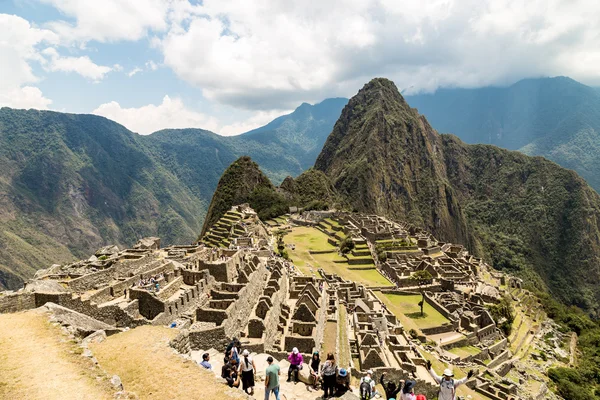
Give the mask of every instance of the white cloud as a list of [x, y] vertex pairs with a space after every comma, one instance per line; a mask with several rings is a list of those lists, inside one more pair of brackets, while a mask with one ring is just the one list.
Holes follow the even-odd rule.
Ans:
[[161, 104], [157, 105], [152, 104], [136, 108], [123, 108], [118, 102], [114, 101], [101, 105], [91, 113], [106, 117], [120, 123], [132, 131], [145, 135], [162, 129], [173, 128], [200, 128], [215, 131], [218, 127], [217, 121], [213, 118], [189, 109], [184, 104], [182, 100], [178, 98], [171, 99], [169, 96], [165, 96]]
[[150, 70], [154, 71], [158, 69], [158, 66], [154, 61], [150, 60], [145, 63], [145, 67], [149, 70]]
[[172, 2], [180, 0], [50, 0], [41, 0], [50, 4], [67, 16], [75, 20], [74, 24], [61, 20], [48, 23], [48, 27], [59, 34], [63, 42], [85, 42], [91, 40], [106, 42], [122, 40], [138, 40], [146, 36], [149, 31], [164, 31], [167, 27], [166, 17]]
[[40, 89], [36, 87], [27, 86], [19, 88], [14, 88], [4, 91], [0, 91], [0, 107], [10, 107], [20, 109], [27, 109], [31, 108], [40, 109], [47, 109], [52, 101], [49, 99], [44, 97]]
[[143, 71], [144, 70], [138, 67], [134, 67], [129, 73], [126, 74], [130, 77], [132, 77], [138, 73]]
[[206, 97], [230, 105], [264, 110], [293, 107], [303, 100], [317, 100], [335, 95], [351, 95], [365, 82], [375, 76], [385, 76], [395, 80], [400, 87], [413, 87], [413, 91], [433, 90], [440, 86], [460, 86], [467, 87], [509, 83], [524, 77], [567, 75], [591, 84], [600, 84], [600, 70], [594, 67], [600, 58], [600, 2], [592, 0], [533, 0], [528, 2], [508, 0], [380, 0], [376, 2], [365, 0], [336, 0], [316, 2], [292, 2], [281, 0], [205, 0], [200, 6], [180, 7], [170, 14], [171, 28], [157, 41], [164, 56], [164, 63], [181, 78], [201, 88]]
[[26, 20], [14, 15], [0, 14], [0, 26], [2, 26], [2, 33], [0, 37], [0, 105], [18, 108], [47, 108], [51, 101], [43, 96], [39, 89], [28, 85], [38, 82], [39, 78], [35, 75], [31, 66], [30, 62], [42, 62], [43, 58], [38, 53], [37, 48], [40, 44], [45, 43], [53, 44], [58, 42], [58, 37], [51, 31], [34, 27]]
[[218, 133], [225, 136], [229, 136], [241, 134], [265, 125], [278, 117], [291, 112], [290, 110], [271, 110], [269, 111], [258, 111], [253, 116], [246, 120], [236, 122], [222, 126], [218, 129]]
[[49, 60], [43, 64], [45, 69], [48, 71], [55, 72], [59, 71], [64, 72], [74, 72], [82, 76], [95, 82], [99, 82], [104, 78], [106, 74], [113, 70], [112, 67], [96, 65], [88, 56], [75, 57], [65, 56], [61, 56], [55, 48], [48, 48], [42, 51], [43, 55], [47, 56]]

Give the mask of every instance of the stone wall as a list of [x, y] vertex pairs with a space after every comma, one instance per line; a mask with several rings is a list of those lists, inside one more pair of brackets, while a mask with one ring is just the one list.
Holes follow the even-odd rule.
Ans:
[[183, 329], [178, 335], [169, 342], [169, 345], [180, 353], [183, 354], [187, 354], [191, 352], [191, 347], [189, 337], [189, 330]]
[[151, 321], [159, 314], [165, 311], [165, 305], [160, 299], [156, 298], [154, 294], [144, 289], [130, 289], [130, 299], [138, 301], [139, 307], [139, 313], [147, 319]]
[[67, 285], [72, 292], [78, 293], [82, 293], [96, 288], [103, 285], [107, 285], [113, 281], [116, 277], [115, 265], [106, 269], [85, 275], [66, 282]]
[[280, 322], [280, 318], [282, 315], [282, 304], [285, 303], [288, 290], [288, 279], [286, 269], [282, 269], [283, 274], [279, 279], [279, 289], [275, 294], [271, 296], [271, 299], [273, 306], [264, 318], [264, 323], [265, 329], [263, 337], [266, 348], [273, 348], [276, 342], [281, 336], [281, 334], [278, 330], [278, 326]]
[[245, 329], [251, 316], [252, 311], [259, 299], [267, 283], [268, 271], [262, 263], [249, 277], [249, 282], [238, 293], [238, 298], [227, 310], [227, 319], [223, 322], [223, 326], [228, 337], [240, 337], [240, 331]]
[[73, 297], [71, 293], [51, 294], [45, 294], [35, 293], [36, 301], [36, 308], [48, 302], [52, 302], [62, 306], [86, 315], [98, 320], [117, 327], [123, 327], [127, 326], [131, 328], [149, 323], [142, 319], [137, 319], [122, 309], [117, 305], [112, 305], [100, 307], [88, 300], [83, 300], [79, 297]]
[[498, 366], [509, 359], [510, 357], [510, 350], [506, 350], [503, 352], [490, 362], [487, 366], [490, 370]]
[[212, 348], [219, 350], [220, 349], [224, 350], [230, 340], [226, 335], [223, 327], [216, 327], [211, 329], [197, 330], [199, 331], [191, 330], [188, 332], [189, 344], [191, 350], [206, 350]]
[[8, 294], [0, 297], [0, 313], [11, 313], [18, 312], [30, 309], [36, 308], [35, 293], [15, 293], [13, 294]]

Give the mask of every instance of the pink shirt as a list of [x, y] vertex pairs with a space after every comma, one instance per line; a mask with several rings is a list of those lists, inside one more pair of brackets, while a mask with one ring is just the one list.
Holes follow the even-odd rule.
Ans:
[[301, 353], [296, 354], [292, 353], [288, 356], [288, 361], [293, 365], [301, 365], [303, 362], [303, 357]]

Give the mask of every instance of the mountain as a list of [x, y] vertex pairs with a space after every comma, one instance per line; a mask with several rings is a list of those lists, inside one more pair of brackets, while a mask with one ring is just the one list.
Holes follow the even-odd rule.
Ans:
[[424, 94], [407, 97], [407, 101], [428, 119], [435, 128], [443, 132], [452, 132], [468, 143], [492, 144], [512, 150], [519, 150], [527, 154], [544, 156], [566, 168], [575, 169], [595, 190], [600, 191], [600, 91], [565, 77], [537, 79], [525, 79], [505, 88], [493, 87], [474, 89], [440, 89], [433, 94]]
[[346, 99], [330, 99], [314, 106], [303, 104], [290, 114], [280, 117], [264, 127], [235, 137], [224, 137], [202, 129], [164, 130], [142, 137], [105, 118], [91, 115], [75, 115], [47, 111], [0, 109], [0, 288], [17, 288], [38, 269], [47, 267], [54, 262], [67, 262], [84, 256], [107, 244], [131, 245], [141, 237], [151, 235], [161, 237], [166, 244], [192, 242], [198, 237], [210, 202], [221, 176], [227, 167], [241, 156], [250, 155], [276, 184], [288, 176], [297, 176], [311, 166], [345, 103]]
[[31, 110], [27, 111], [2, 108], [0, 112], [0, 183], [2, 196], [0, 202], [0, 286], [15, 288], [38, 269], [56, 262], [65, 262], [82, 257], [107, 243], [132, 244], [140, 237], [157, 234], [169, 242], [188, 242], [197, 235], [205, 208], [203, 202], [152, 156], [144, 140], [118, 124], [101, 117]]
[[533, 157], [487, 145], [467, 145], [455, 136], [438, 134], [415, 109], [411, 109], [390, 80], [374, 79], [362, 88], [344, 109], [315, 164], [315, 168], [325, 173], [343, 198], [356, 210], [410, 221], [435, 233], [440, 240], [464, 243], [477, 255], [485, 257], [494, 267], [519, 274], [539, 290], [549, 290], [564, 303], [577, 305], [597, 316], [600, 299], [600, 196], [577, 174], [541, 157]]
[[[267, 196], [275, 197], [279, 196], [276, 192], [275, 188], [267, 176], [263, 174], [258, 165], [247, 156], [244, 156], [232, 163], [224, 172], [220, 179], [210, 204], [203, 226], [201, 236], [203, 236], [232, 206], [247, 203], [254, 203], [256, 197], [266, 193]], [[284, 204], [282, 211], [279, 214], [287, 212]], [[254, 209], [259, 213], [261, 209]]]
[[241, 135], [243, 139], [250, 138], [255, 141], [269, 145], [276, 144], [281, 147], [286, 154], [294, 154], [299, 163], [300, 167], [303, 171], [308, 169], [312, 166], [331, 130], [340, 115], [341, 111], [349, 100], [345, 98], [329, 98], [315, 105], [304, 103], [296, 109], [293, 113], [276, 118], [275, 120], [264, 126]]

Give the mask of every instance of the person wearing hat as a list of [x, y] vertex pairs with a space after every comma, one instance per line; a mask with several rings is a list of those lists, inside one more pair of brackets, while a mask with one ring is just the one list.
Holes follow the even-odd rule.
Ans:
[[399, 400], [416, 400], [416, 396], [414, 393], [414, 388], [416, 385], [416, 381], [412, 380], [406, 380], [402, 389], [402, 393]]
[[[254, 372], [256, 369], [253, 359], [249, 356], [249, 352], [246, 348], [242, 353], [242, 359], [240, 360], [239, 373], [241, 376], [242, 384], [244, 392], [245, 392], [251, 396], [254, 394], [254, 389], [253, 389], [255, 385], [254, 380]], [[250, 389], [250, 392], [247, 390]]]
[[300, 370], [303, 363], [303, 356], [299, 352], [298, 348], [294, 347], [291, 354], [288, 357], [288, 361], [290, 362], [290, 366], [288, 370], [288, 377], [287, 382], [290, 382], [291, 380], [292, 373], [294, 373], [294, 382], [297, 383], [298, 379], [299, 370]]
[[336, 377], [335, 396], [338, 397], [342, 396], [348, 391], [352, 391], [350, 384], [350, 377], [347, 370], [343, 368], [339, 369]]
[[427, 360], [427, 368], [429, 372], [432, 377], [440, 386], [439, 391], [438, 400], [456, 400], [456, 388], [464, 383], [473, 376], [474, 372], [473, 369], [469, 371], [467, 376], [461, 379], [457, 380], [454, 379], [454, 375], [451, 369], [445, 369], [442, 377], [438, 376], [432, 368], [431, 361]]
[[367, 372], [367, 376], [361, 378], [360, 382], [361, 390], [362, 390], [363, 383], [367, 383], [369, 387], [370, 391], [370, 395], [373, 399], [377, 393], [375, 386], [376, 385], [375, 381], [373, 377], [374, 372], [372, 370], [368, 370]]

